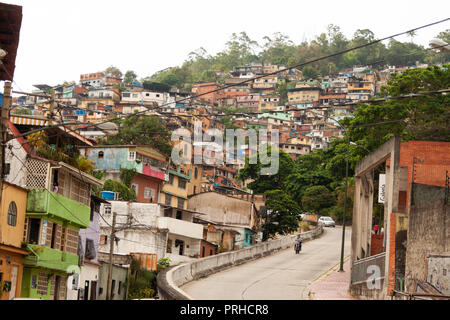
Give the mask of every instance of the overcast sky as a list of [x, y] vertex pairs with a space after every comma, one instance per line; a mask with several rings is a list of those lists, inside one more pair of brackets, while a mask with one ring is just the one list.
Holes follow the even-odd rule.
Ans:
[[[33, 84], [57, 85], [65, 80], [78, 82], [80, 74], [101, 71], [113, 64], [124, 73], [128, 70], [134, 70], [139, 78], [149, 76], [161, 69], [181, 65], [190, 52], [203, 46], [211, 56], [223, 50], [232, 33], [246, 32], [251, 39], [263, 43], [262, 38], [280, 32], [288, 35], [295, 44], [311, 40], [326, 30], [328, 24], [338, 25], [349, 39], [357, 29], [370, 29], [378, 39], [449, 17], [450, 1], [441, 0], [415, 1], [351, 1], [343, 0], [339, 1], [261, 0], [230, 0], [226, 1], [198, 0], [147, 1], [143, 0], [118, 1], [114, 0], [0, 0], [5, 3], [20, 5], [24, 8], [15, 72], [13, 90], [33, 91]], [[450, 21], [418, 31], [414, 42], [428, 47], [428, 42], [440, 32], [450, 28]], [[410, 41], [409, 37], [397, 37], [398, 41]]]

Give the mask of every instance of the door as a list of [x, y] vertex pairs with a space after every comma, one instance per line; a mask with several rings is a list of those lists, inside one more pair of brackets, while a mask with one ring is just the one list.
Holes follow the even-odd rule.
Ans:
[[55, 281], [55, 287], [54, 300], [59, 300], [60, 288], [60, 276], [56, 276], [54, 277]]
[[84, 292], [84, 300], [89, 300], [89, 281], [85, 281]]
[[179, 255], [183, 255], [184, 251], [184, 241], [180, 240], [179, 243]]
[[91, 289], [90, 300], [96, 300], [96, 295], [97, 285], [97, 281], [91, 281]]
[[15, 297], [16, 293], [17, 280], [18, 268], [17, 266], [12, 266], [11, 273], [11, 292], [10, 290], [9, 300], [10, 300]]

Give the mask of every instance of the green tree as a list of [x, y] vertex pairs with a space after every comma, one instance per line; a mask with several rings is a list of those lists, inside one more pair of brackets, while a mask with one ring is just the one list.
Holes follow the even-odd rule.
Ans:
[[171, 140], [171, 132], [162, 124], [157, 116], [135, 115], [127, 118], [114, 120], [118, 125], [119, 129], [117, 134], [113, 136], [109, 136], [100, 142], [110, 145], [128, 144], [129, 145], [147, 145], [153, 147], [165, 155], [170, 155], [172, 149]]
[[122, 200], [127, 201], [136, 200], [136, 194], [134, 190], [128, 187], [124, 184], [117, 181], [108, 179], [109, 180], [106, 180], [103, 186], [103, 191], [107, 191], [118, 192], [119, 196]]
[[130, 70], [125, 73], [123, 81], [126, 84], [130, 84], [135, 81], [137, 80], [137, 75], [134, 71]]
[[299, 216], [301, 212], [300, 208], [296, 202], [292, 200], [288, 194], [281, 190], [265, 191], [266, 199], [267, 216], [264, 217], [263, 232], [263, 241], [274, 236], [276, 234], [282, 234], [282, 235], [294, 232], [298, 229]]
[[321, 185], [313, 186], [306, 189], [304, 194], [302, 198], [302, 204], [304, 209], [310, 212], [323, 215], [327, 212], [327, 209], [334, 205], [335, 199], [333, 195], [329, 190], [329, 189]]
[[[375, 149], [396, 134], [402, 137], [403, 141], [414, 140], [450, 141], [450, 132], [449, 128], [450, 118], [449, 114], [450, 108], [450, 99], [448, 95], [437, 94], [398, 100], [390, 100], [379, 103], [364, 104], [356, 108], [352, 118], [343, 119], [342, 123], [349, 127], [350, 140], [355, 142], [359, 141], [370, 150]], [[450, 64], [442, 67], [434, 66], [423, 68], [409, 69], [399, 74], [394, 74], [388, 83], [381, 91], [381, 96], [396, 96], [429, 91], [435, 91], [448, 88], [450, 83]], [[379, 123], [379, 125], [368, 125], [374, 123]]]
[[[277, 173], [272, 175], [261, 175], [261, 168], [266, 168], [270, 167], [270, 164], [264, 165], [261, 162], [261, 154], [259, 153], [246, 158], [245, 166], [239, 171], [238, 180], [244, 181], [248, 179], [253, 179], [254, 181], [248, 184], [248, 188], [252, 190], [257, 194], [261, 194], [267, 191], [274, 190], [283, 190], [288, 176], [291, 172], [294, 163], [289, 155], [280, 149], [277, 151], [268, 147], [268, 156], [273, 152], [278, 152], [279, 166]], [[250, 162], [256, 162], [253, 164]]]
[[111, 66], [107, 68], [104, 71], [105, 76], [120, 78], [122, 77], [123, 73], [117, 67]]

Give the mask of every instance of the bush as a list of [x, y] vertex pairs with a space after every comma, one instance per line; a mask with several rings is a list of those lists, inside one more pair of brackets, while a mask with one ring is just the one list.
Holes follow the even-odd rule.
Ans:
[[135, 200], [136, 198], [136, 194], [134, 190], [119, 182], [114, 180], [106, 180], [103, 186], [103, 191], [108, 191], [117, 192], [119, 193], [121, 198], [125, 201]]
[[299, 231], [302, 232], [306, 232], [310, 230], [311, 228], [308, 222], [304, 221], [301, 221], [299, 224]]

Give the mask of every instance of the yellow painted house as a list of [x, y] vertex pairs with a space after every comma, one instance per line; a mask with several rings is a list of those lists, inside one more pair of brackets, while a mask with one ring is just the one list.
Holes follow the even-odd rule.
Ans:
[[183, 170], [179, 167], [175, 170], [170, 169], [166, 174], [166, 180], [163, 185], [160, 195], [159, 203], [169, 206], [173, 207], [177, 207], [183, 209], [187, 209], [188, 191], [187, 185], [190, 180], [190, 176]]
[[27, 250], [20, 248], [23, 240], [27, 200], [27, 190], [15, 185], [4, 181], [2, 187], [2, 196], [0, 206], [0, 300], [9, 300], [16, 297], [20, 297], [21, 293], [21, 285], [23, 269], [23, 257], [29, 254]]

